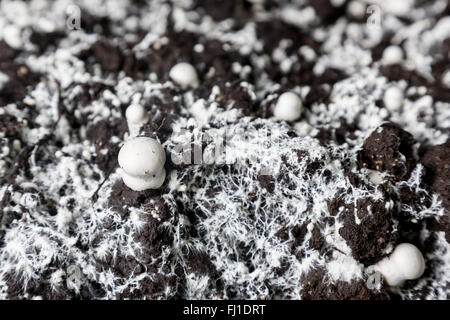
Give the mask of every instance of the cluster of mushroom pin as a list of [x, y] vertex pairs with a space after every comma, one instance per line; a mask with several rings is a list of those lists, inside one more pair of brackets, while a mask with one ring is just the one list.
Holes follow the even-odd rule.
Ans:
[[[147, 137], [135, 137], [139, 132], [139, 128], [148, 120], [148, 116], [144, 108], [139, 103], [133, 103], [126, 109], [126, 117], [130, 131], [130, 138], [121, 148], [118, 157], [119, 164], [122, 170], [121, 174], [124, 184], [135, 191], [140, 191], [159, 188], [164, 182], [166, 175], [164, 167], [166, 157], [164, 149], [157, 140]], [[421, 253], [413, 244], [403, 243], [396, 246], [392, 254], [371, 267], [382, 274], [387, 285], [393, 287], [401, 286], [405, 280], [417, 279], [422, 276], [425, 266], [424, 259]], [[299, 119], [303, 111], [302, 101], [295, 92], [286, 92], [279, 96], [273, 112], [275, 119], [292, 122]], [[182, 88], [194, 87], [198, 86], [198, 78], [195, 68], [187, 63], [180, 63], [171, 68], [169, 75], [172, 80]], [[403, 91], [399, 88], [394, 86], [385, 91], [384, 102], [387, 109], [394, 111], [399, 110], [403, 102]], [[400, 48], [389, 48], [384, 53], [384, 57], [387, 62], [395, 62], [402, 58]]]
[[[164, 149], [158, 141], [152, 138], [138, 136], [141, 126], [147, 122], [149, 118], [145, 108], [135, 100], [126, 110], [126, 118], [130, 133], [130, 137], [125, 143], [119, 151], [118, 160], [121, 170], [121, 175], [124, 183], [131, 189], [135, 191], [141, 191], [149, 189], [157, 189], [163, 185], [166, 175], [164, 167], [166, 157]], [[194, 88], [198, 85], [198, 76], [194, 67], [188, 63], [182, 62], [173, 66], [169, 73], [169, 77], [178, 85], [183, 89], [191, 87]]]

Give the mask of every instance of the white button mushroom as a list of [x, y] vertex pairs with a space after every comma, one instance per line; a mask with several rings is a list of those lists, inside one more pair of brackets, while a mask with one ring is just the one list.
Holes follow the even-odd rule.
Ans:
[[139, 135], [139, 131], [142, 125], [145, 124], [148, 120], [148, 115], [145, 109], [139, 104], [131, 104], [126, 110], [126, 117], [131, 137]]
[[403, 243], [396, 246], [392, 254], [380, 261], [374, 266], [374, 270], [379, 272], [382, 274], [387, 285], [394, 287], [401, 286], [405, 280], [411, 280], [420, 278], [424, 272], [425, 266], [423, 255], [414, 245], [407, 243]]
[[294, 121], [300, 118], [303, 111], [302, 103], [298, 95], [292, 92], [286, 92], [281, 95], [278, 99], [277, 103], [274, 109], [274, 116], [279, 120], [290, 121]]
[[404, 94], [402, 90], [399, 88], [395, 86], [393, 86], [386, 90], [383, 99], [384, 104], [388, 110], [392, 112], [394, 111], [398, 111], [401, 107], [403, 103], [404, 98]]
[[169, 73], [169, 77], [180, 86], [184, 89], [191, 87], [195, 88], [199, 82], [197, 73], [195, 69], [192, 65], [188, 63], [183, 62], [179, 63], [172, 67]]
[[394, 45], [393, 45], [386, 47], [383, 53], [382, 58], [382, 62], [385, 64], [393, 64], [400, 63], [403, 59], [403, 53], [402, 49], [398, 46]]
[[166, 157], [165, 152], [161, 144], [155, 139], [147, 137], [137, 137], [129, 140], [124, 144], [120, 150], [118, 157], [119, 164], [122, 169], [122, 178], [125, 184], [134, 191], [142, 191], [148, 189], [157, 189], [163, 184], [166, 174], [164, 167]]

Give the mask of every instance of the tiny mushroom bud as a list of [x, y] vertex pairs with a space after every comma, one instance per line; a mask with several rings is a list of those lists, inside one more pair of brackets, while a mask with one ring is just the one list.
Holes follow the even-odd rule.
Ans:
[[166, 157], [165, 152], [161, 144], [155, 139], [147, 137], [136, 137], [127, 141], [122, 147], [119, 152], [118, 158], [119, 164], [122, 169], [122, 178], [125, 184], [134, 191], [142, 191], [148, 189], [157, 189], [163, 184], [166, 174], [164, 167]]
[[15, 49], [20, 49], [23, 45], [23, 43], [21, 37], [21, 30], [15, 25], [8, 25], [3, 28], [3, 40], [11, 47]]
[[274, 116], [279, 120], [290, 121], [294, 121], [300, 118], [303, 111], [302, 103], [298, 95], [292, 92], [286, 92], [281, 95], [278, 99], [277, 103], [274, 109]]
[[363, 3], [359, 1], [354, 1], [356, 0], [352, 1], [348, 4], [347, 9], [348, 11], [353, 17], [361, 19], [364, 18], [364, 17], [366, 13], [366, 5]]
[[425, 266], [423, 255], [414, 245], [407, 243], [403, 243], [396, 246], [392, 254], [380, 261], [374, 266], [374, 270], [378, 271], [382, 274], [387, 285], [394, 287], [401, 286], [405, 280], [411, 280], [420, 278], [424, 272]]
[[398, 46], [394, 45], [391, 45], [386, 48], [383, 52], [382, 58], [382, 62], [385, 64], [393, 64], [400, 63], [403, 59], [403, 53], [402, 49]]
[[189, 87], [197, 87], [199, 81], [197, 73], [195, 69], [192, 65], [188, 63], [183, 62], [179, 63], [172, 67], [169, 73], [169, 77], [181, 87], [185, 89]]
[[403, 103], [404, 97], [404, 95], [403, 90], [395, 86], [393, 86], [386, 90], [385, 95], [384, 93], [383, 101], [386, 107], [389, 111], [398, 111], [401, 107]]
[[126, 115], [127, 121], [128, 121], [135, 124], [141, 123], [147, 119], [147, 115], [145, 109], [140, 105], [134, 104], [129, 106], [126, 110]]
[[148, 121], [148, 115], [145, 109], [139, 104], [131, 104], [126, 110], [126, 117], [128, 125], [130, 132], [130, 136], [137, 136], [139, 133], [140, 127]]

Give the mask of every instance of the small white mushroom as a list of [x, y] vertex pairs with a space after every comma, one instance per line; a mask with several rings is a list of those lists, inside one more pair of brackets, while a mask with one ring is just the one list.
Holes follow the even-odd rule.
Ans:
[[292, 92], [286, 92], [279, 97], [274, 109], [274, 116], [279, 120], [290, 121], [294, 121], [300, 118], [303, 111], [302, 101], [298, 95]]
[[15, 25], [9, 25], [3, 28], [3, 40], [11, 47], [15, 49], [20, 49], [23, 45], [22, 39], [21, 36], [21, 32], [20, 28]]
[[383, 99], [384, 104], [389, 111], [398, 111], [401, 107], [403, 103], [404, 99], [404, 95], [403, 90], [397, 87], [398, 86], [393, 86], [386, 90]]
[[119, 164], [122, 169], [122, 178], [125, 184], [134, 191], [142, 191], [148, 189], [157, 189], [163, 184], [166, 174], [164, 167], [166, 157], [165, 152], [161, 144], [155, 139], [147, 137], [137, 137], [129, 140], [123, 145], [119, 152], [118, 159]]
[[145, 109], [140, 105], [136, 104], [133, 104], [128, 107], [126, 111], [126, 115], [127, 121], [136, 124], [141, 123], [147, 119], [147, 115]]
[[403, 243], [396, 246], [393, 252], [390, 256], [385, 258], [374, 265], [374, 270], [379, 272], [382, 274], [387, 285], [394, 287], [401, 286], [405, 280], [411, 280], [420, 278], [424, 272], [425, 266], [423, 255], [414, 245], [407, 243]]
[[131, 137], [139, 135], [139, 131], [142, 125], [146, 123], [148, 120], [148, 115], [145, 109], [139, 104], [131, 104], [126, 110], [126, 117], [128, 126], [130, 131], [130, 135]]
[[184, 89], [190, 87], [194, 88], [197, 87], [199, 82], [198, 77], [196, 70], [192, 65], [188, 63], [183, 62], [179, 63], [172, 67], [169, 73], [169, 77], [181, 87]]
[[383, 53], [382, 58], [382, 62], [385, 64], [393, 64], [400, 63], [403, 59], [403, 53], [402, 49], [398, 46], [394, 45], [393, 45], [386, 47]]
[[353, 17], [361, 19], [364, 18], [364, 17], [366, 13], [366, 5], [363, 3], [359, 1], [354, 1], [356, 0], [352, 1], [348, 4], [347, 9], [348, 11]]

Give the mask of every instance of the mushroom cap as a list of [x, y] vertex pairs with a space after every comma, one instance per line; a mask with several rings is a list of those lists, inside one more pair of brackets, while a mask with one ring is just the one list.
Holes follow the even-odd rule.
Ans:
[[155, 139], [147, 137], [137, 137], [127, 141], [119, 151], [118, 160], [120, 166], [128, 175], [140, 176], [153, 175], [160, 172], [164, 165], [166, 158], [165, 152], [161, 144]]
[[414, 245], [407, 243], [403, 243], [396, 246], [391, 256], [391, 260], [395, 265], [395, 266], [404, 277], [404, 279], [416, 279], [422, 276], [425, 269], [425, 264], [423, 256], [421, 252]]
[[401, 62], [403, 59], [403, 53], [402, 49], [399, 46], [393, 45], [386, 47], [383, 52], [382, 57], [382, 61], [387, 64], [393, 64]]
[[166, 172], [164, 168], [159, 172], [154, 175], [144, 176], [139, 177], [127, 174], [125, 171], [122, 171], [121, 175], [124, 182], [126, 186], [135, 191], [143, 191], [149, 189], [158, 189], [164, 182], [166, 176]]
[[277, 103], [274, 109], [274, 115], [277, 119], [281, 120], [290, 121], [295, 121], [300, 117], [303, 110], [301, 98], [296, 94], [292, 92], [286, 92], [281, 95], [278, 99]]
[[126, 118], [130, 123], [137, 124], [144, 121], [146, 119], [147, 115], [145, 110], [141, 105], [137, 104], [131, 104], [126, 110]]
[[198, 77], [196, 69], [189, 63], [181, 62], [172, 67], [169, 73], [169, 77], [175, 82], [183, 88], [192, 87], [196, 87], [198, 84]]
[[365, 4], [358, 1], [352, 0], [348, 5], [347, 9], [349, 13], [353, 16], [358, 18], [362, 18], [365, 16], [366, 12], [366, 6]]

